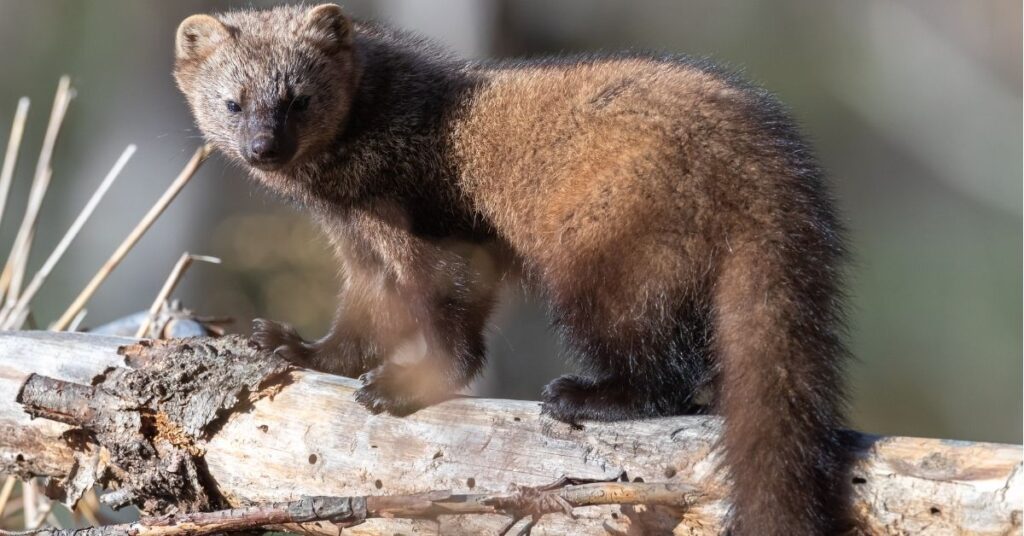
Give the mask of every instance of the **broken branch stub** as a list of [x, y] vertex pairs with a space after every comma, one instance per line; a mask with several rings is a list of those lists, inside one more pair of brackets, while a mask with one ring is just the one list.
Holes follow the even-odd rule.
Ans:
[[104, 453], [98, 456], [94, 449], [85, 449], [86, 457], [77, 452], [75, 468], [55, 486], [49, 486], [58, 498], [73, 505], [94, 482], [118, 490], [103, 497], [113, 508], [136, 502], [148, 513], [195, 512], [226, 506], [204, 476], [202, 457], [205, 444], [222, 420], [234, 410], [270, 394], [286, 380], [290, 365], [280, 358], [262, 353], [254, 358], [246, 340], [237, 336], [217, 339], [188, 339], [172, 341], [145, 341], [118, 349], [126, 367], [111, 367], [92, 380], [94, 385], [82, 385], [32, 373], [16, 398], [30, 415], [73, 425], [89, 435]]

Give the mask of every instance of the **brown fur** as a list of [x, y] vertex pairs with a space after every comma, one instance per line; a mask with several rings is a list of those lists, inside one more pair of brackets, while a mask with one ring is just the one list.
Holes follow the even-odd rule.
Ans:
[[[341, 305], [332, 331], [320, 341], [306, 342], [285, 325], [258, 320], [255, 339], [289, 358], [327, 371], [364, 376], [357, 398], [371, 410], [405, 414], [466, 385], [483, 367], [483, 332], [500, 283], [513, 269], [548, 300], [555, 320], [589, 375], [560, 377], [545, 389], [544, 412], [569, 422], [677, 414], [695, 410], [695, 395], [705, 386], [716, 387], [716, 406], [727, 418], [723, 443], [726, 465], [735, 482], [733, 531], [739, 534], [832, 534], [841, 527], [844, 490], [840, 441], [843, 348], [841, 342], [840, 231], [818, 167], [773, 98], [708, 65], [683, 58], [635, 55], [554, 59], [530, 62], [467, 63], [423, 40], [380, 26], [350, 23], [335, 5], [190, 17], [179, 28], [175, 76], [207, 138], [250, 169], [262, 184], [307, 208], [321, 224], [342, 265]], [[271, 139], [277, 151], [253, 156], [252, 142]], [[225, 101], [236, 103], [241, 111], [226, 111]]]

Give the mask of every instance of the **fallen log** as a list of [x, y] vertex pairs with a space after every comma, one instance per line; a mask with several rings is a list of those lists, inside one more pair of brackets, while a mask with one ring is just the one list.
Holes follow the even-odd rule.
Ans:
[[[120, 488], [102, 499], [112, 505], [135, 502], [154, 515], [296, 501], [306, 496], [377, 497], [443, 492], [441, 496], [499, 494], [515, 486], [541, 486], [563, 475], [606, 481], [625, 475], [630, 482], [671, 484], [688, 491], [678, 504], [596, 503], [539, 518], [533, 534], [718, 534], [727, 509], [728, 484], [718, 470], [714, 445], [721, 424], [716, 417], [696, 416], [613, 423], [587, 423], [578, 429], [540, 416], [537, 402], [456, 398], [404, 418], [371, 415], [351, 400], [355, 380], [298, 370], [247, 346], [241, 338], [197, 339], [121, 347], [132, 340], [76, 334], [19, 332], [0, 334], [0, 473], [51, 477], [48, 493], [70, 502], [96, 482]], [[857, 459], [850, 472], [854, 505], [868, 532], [876, 534], [1020, 534], [1024, 484], [1021, 446], [917, 438], [881, 437], [850, 433]], [[344, 534], [498, 534], [509, 522], [508, 514], [435, 514], [375, 519], [345, 529]], [[323, 531], [337, 535], [338, 528], [321, 524]]]

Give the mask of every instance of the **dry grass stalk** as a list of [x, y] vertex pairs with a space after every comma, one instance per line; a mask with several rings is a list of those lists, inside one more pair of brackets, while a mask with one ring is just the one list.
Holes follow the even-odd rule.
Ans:
[[94, 488], [85, 493], [75, 512], [85, 518], [91, 527], [97, 527], [103, 524], [99, 518], [98, 513], [100, 508], [100, 504]]
[[37, 517], [39, 510], [39, 494], [36, 486], [35, 479], [30, 479], [22, 483], [22, 497], [23, 501], [22, 508], [24, 528], [27, 530], [31, 529], [31, 522]]
[[185, 252], [179, 259], [172, 270], [149, 310], [146, 318], [141, 324], [135, 335], [136, 338], [142, 338], [146, 335], [161, 308], [174, 290], [186, 271], [194, 261], [206, 262], [216, 264], [220, 264], [221, 260], [215, 257], [195, 255]]
[[0, 520], [2, 520], [7, 506], [14, 489], [17, 482], [16, 478], [12, 476], [7, 476], [3, 486], [0, 490]]
[[[16, 237], [8, 262], [4, 268], [3, 276], [4, 288], [7, 292], [7, 300], [6, 305], [16, 299], [16, 294], [19, 294], [20, 284], [30, 251], [30, 246], [35, 234], [35, 219], [32, 215], [33, 211], [37, 217], [44, 196], [34, 196], [30, 194], [30, 197], [26, 211], [26, 217], [31, 218], [32, 222], [22, 227], [27, 230], [24, 234], [20, 232]], [[33, 181], [33, 191], [37, 184], [49, 183], [52, 176], [52, 169], [47, 169], [40, 177], [39, 181]], [[25, 222], [30, 221], [26, 218]]]
[[[30, 192], [26, 212], [0, 278], [0, 298], [6, 293], [6, 302], [0, 314], [0, 329], [13, 329], [21, 327], [30, 315], [28, 306], [39, 289], [83, 227], [136, 150], [134, 144], [127, 147], [43, 265], [22, 292], [21, 287], [41, 206], [52, 176], [51, 162], [54, 148], [72, 96], [69, 77], [64, 76], [60, 81]], [[179, 176], [79, 296], [68, 312], [52, 329], [76, 329], [85, 317], [84, 303], [176, 196], [209, 154], [209, 148], [200, 149]], [[3, 166], [0, 170], [0, 218], [3, 213], [15, 169], [17, 153], [22, 139], [29, 105], [28, 99], [23, 98], [19, 102]], [[58, 522], [50, 508], [53, 503], [38, 504], [38, 491], [31, 482], [23, 486], [22, 508], [26, 529], [33, 529], [45, 522], [58, 526]], [[7, 477], [0, 492], [0, 518], [8, 506], [17, 481], [14, 477]], [[81, 512], [91, 523], [98, 524], [96, 512], [83, 503]]]
[[15, 303], [6, 305], [0, 315], [0, 329], [16, 329], [20, 327], [19, 319], [39, 289], [83, 227], [136, 150], [136, 145], [129, 145], [125, 150], [101, 183], [45, 262], [26, 287]]
[[38, 160], [29, 197], [29, 203], [9, 257], [3, 275], [10, 278], [0, 282], [6, 285], [0, 289], [7, 292], [8, 302], [16, 301], [19, 294], [29, 254], [40, 207], [47, 191], [52, 174], [51, 163], [54, 148], [59, 135], [61, 126], [73, 94], [69, 77], [65, 75], [60, 79], [54, 101], [49, 122]]
[[[51, 524], [55, 524], [55, 520], [52, 511], [55, 501], [48, 500], [45, 495], [40, 492], [40, 490], [35, 489], [36, 497], [37, 510], [34, 517], [25, 516], [25, 526], [26, 530], [33, 530], [39, 528], [44, 522], [49, 520]], [[33, 487], [34, 486], [26, 486], [26, 490]]]
[[26, 97], [22, 97], [18, 103], [2, 167], [0, 171], [0, 221], [2, 221], [11, 184], [16, 166], [17, 159], [31, 101]]
[[88, 310], [83, 308], [74, 318], [71, 322], [67, 329], [67, 331], [73, 332], [78, 331], [82, 323], [87, 316]]
[[125, 239], [68, 308], [58, 321], [49, 328], [55, 331], [61, 331], [65, 330], [103, 282], [124, 258], [131, 249], [165, 210], [185, 185], [189, 182], [201, 165], [210, 154], [213, 148], [209, 146], [204, 146], [199, 148], [182, 171], [157, 202]]

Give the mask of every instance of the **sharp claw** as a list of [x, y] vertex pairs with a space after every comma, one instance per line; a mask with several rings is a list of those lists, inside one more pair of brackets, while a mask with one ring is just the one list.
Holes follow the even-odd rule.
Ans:
[[391, 415], [402, 417], [408, 415], [423, 406], [416, 397], [412, 396], [403, 389], [404, 384], [401, 375], [404, 371], [401, 367], [389, 363], [380, 365], [373, 369], [358, 376], [362, 386], [355, 394], [355, 400], [360, 403], [373, 414], [387, 413]]
[[371, 401], [368, 409], [374, 414], [377, 415], [384, 413], [386, 409], [385, 404], [379, 400], [375, 399]]

